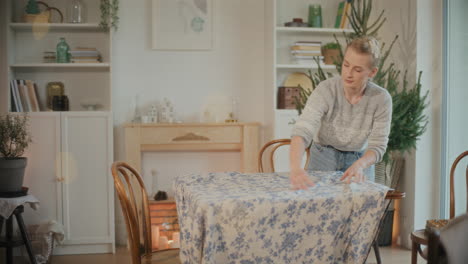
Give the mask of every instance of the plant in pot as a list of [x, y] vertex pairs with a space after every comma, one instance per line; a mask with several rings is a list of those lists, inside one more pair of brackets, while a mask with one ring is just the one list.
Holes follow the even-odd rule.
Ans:
[[27, 158], [22, 156], [25, 150], [32, 141], [29, 132], [29, 119], [27, 115], [22, 116], [20, 115], [14, 115], [6, 114], [0, 116], [0, 193], [8, 193], [19, 192], [22, 190], [24, 173], [27, 163]]
[[340, 56], [341, 48], [340, 44], [336, 42], [330, 42], [322, 46], [322, 54], [324, 57], [324, 63], [329, 65], [334, 64], [338, 61]]
[[[28, 0], [28, 2], [25, 8], [25, 13], [23, 17], [24, 22], [29, 23], [48, 23], [49, 21], [50, 15], [50, 11], [46, 8], [48, 8], [48, 5], [43, 2], [34, 0]], [[39, 4], [45, 5], [46, 11], [41, 12], [40, 7], [39, 9]]]

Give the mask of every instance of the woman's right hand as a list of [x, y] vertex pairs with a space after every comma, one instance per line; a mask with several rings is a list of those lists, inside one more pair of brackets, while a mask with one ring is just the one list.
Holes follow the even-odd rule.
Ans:
[[290, 180], [291, 186], [293, 190], [304, 190], [314, 186], [315, 185], [311, 179], [309, 178], [307, 173], [304, 169], [300, 168], [296, 169], [291, 170], [290, 175]]

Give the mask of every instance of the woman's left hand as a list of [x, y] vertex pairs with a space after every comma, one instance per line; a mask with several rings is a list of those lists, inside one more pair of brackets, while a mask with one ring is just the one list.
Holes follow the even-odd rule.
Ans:
[[352, 166], [347, 169], [344, 173], [340, 180], [345, 181], [348, 183], [353, 182], [363, 182], [365, 179], [364, 171], [364, 167], [361, 163], [360, 160], [358, 160], [352, 164]]

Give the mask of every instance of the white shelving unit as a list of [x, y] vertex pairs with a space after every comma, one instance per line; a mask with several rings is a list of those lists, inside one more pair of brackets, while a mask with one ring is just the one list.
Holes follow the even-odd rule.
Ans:
[[[86, 24], [56, 23], [36, 24], [22, 23], [22, 14], [28, 0], [0, 0], [0, 42], [7, 44], [0, 46], [0, 63], [5, 66], [0, 68], [0, 112], [11, 112], [11, 100], [10, 81], [18, 79], [23, 80], [31, 80], [36, 83], [41, 112], [29, 112], [30, 122], [30, 130], [33, 140], [25, 155], [28, 159], [24, 183], [32, 194], [40, 200], [41, 205], [38, 211], [25, 210], [25, 224], [38, 224], [47, 221], [54, 220], [63, 225], [65, 232], [65, 240], [53, 250], [55, 254], [115, 253], [114, 216], [114, 192], [112, 176], [109, 169], [113, 161], [113, 134], [111, 96], [111, 67], [112, 32], [99, 27], [100, 13], [98, 0], [83, 0], [87, 11]], [[44, 63], [43, 58], [44, 51], [55, 50], [61, 36], [65, 38], [71, 49], [79, 47], [87, 47], [96, 48], [101, 54], [103, 63]], [[66, 112], [52, 111], [47, 108], [47, 83], [58, 81], [64, 83], [65, 93], [68, 97], [70, 110]], [[47, 4], [61, 10], [67, 19], [65, 10], [70, 1], [48, 0]], [[95, 111], [87, 111], [83, 103], [96, 100], [101, 106]]]
[[[306, 73], [310, 70], [315, 73], [318, 68], [316, 63], [304, 64], [299, 64], [291, 57], [290, 48], [296, 41], [320, 41], [323, 45], [329, 42], [335, 42], [335, 36], [344, 44], [344, 32], [349, 33], [353, 31], [350, 29], [345, 29], [333, 28], [335, 23], [338, 8], [339, 0], [268, 0], [266, 6], [266, 26], [267, 50], [271, 55], [266, 58], [266, 80], [265, 96], [268, 100], [265, 109], [267, 125], [272, 134], [266, 134], [266, 140], [290, 137], [293, 125], [298, 116], [297, 110], [293, 109], [277, 109], [277, 99], [278, 87], [282, 86], [287, 76], [295, 72]], [[294, 18], [301, 18], [307, 23], [308, 11], [309, 4], [320, 4], [322, 8], [323, 28], [297, 27], [285, 27], [284, 24], [290, 21]], [[289, 170], [287, 161], [288, 157], [287, 151], [278, 152], [275, 163], [279, 171], [285, 171]], [[334, 65], [330, 65], [320, 64], [322, 69], [333, 74], [338, 74]]]

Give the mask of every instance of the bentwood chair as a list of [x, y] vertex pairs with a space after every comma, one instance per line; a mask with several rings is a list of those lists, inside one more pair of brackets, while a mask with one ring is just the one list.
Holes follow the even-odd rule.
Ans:
[[428, 264], [465, 264], [468, 259], [468, 252], [467, 248], [468, 242], [468, 214], [464, 214], [449, 221], [447, 225], [440, 230], [435, 229], [428, 232]]
[[114, 162], [111, 168], [115, 187], [122, 209], [125, 220], [128, 237], [131, 256], [132, 264], [154, 264], [158, 263], [165, 264], [181, 263], [178, 257], [179, 253], [179, 249], [170, 249], [157, 251], [153, 251], [151, 236], [151, 229], [149, 203], [147, 193], [145, 189], [144, 184], [140, 176], [136, 170], [124, 162]]
[[[267, 168], [264, 165], [266, 159], [269, 163], [268, 163], [270, 171], [275, 172], [275, 166], [274, 160], [276, 151], [281, 147], [288, 146], [292, 143], [290, 139], [277, 139], [268, 142], [263, 146], [259, 153], [258, 158], [258, 164], [259, 172], [265, 172]], [[393, 190], [387, 192], [385, 199], [388, 200], [387, 206], [383, 217], [379, 224], [379, 227], [372, 245], [378, 264], [382, 264], [378, 246], [377, 242], [377, 238], [380, 231], [382, 227], [383, 220], [388, 212], [388, 208], [392, 200], [401, 199], [405, 197], [405, 193]], [[310, 148], [305, 149], [307, 156], [307, 160], [305, 166], [306, 169], [309, 163], [310, 155]]]
[[[417, 264], [417, 257], [418, 253], [425, 259], [427, 260], [427, 253], [421, 249], [421, 245], [428, 246], [428, 238], [426, 234], [424, 229], [420, 229], [412, 232], [411, 236], [412, 246], [412, 257], [411, 264]], [[468, 156], [468, 151], [465, 151], [458, 156], [453, 163], [451, 167], [450, 174], [450, 219], [453, 219], [455, 215], [455, 202], [454, 181], [454, 176], [455, 170], [460, 161], [465, 157]], [[466, 173], [466, 178], [467, 192], [468, 190], [468, 166], [467, 164]], [[467, 213], [468, 211], [468, 200], [467, 202]]]
[[[275, 166], [274, 157], [277, 150], [281, 147], [285, 146], [289, 147], [291, 143], [291, 139], [275, 139], [277, 140], [272, 140], [266, 143], [262, 148], [259, 153], [258, 158], [258, 164], [259, 172], [264, 172], [268, 171], [275, 172]], [[310, 152], [308, 147], [306, 150], [307, 156], [307, 161], [305, 165], [305, 168], [307, 168], [310, 156]], [[266, 163], [265, 158], [268, 158], [269, 163]], [[270, 166], [267, 168], [266, 164]]]

